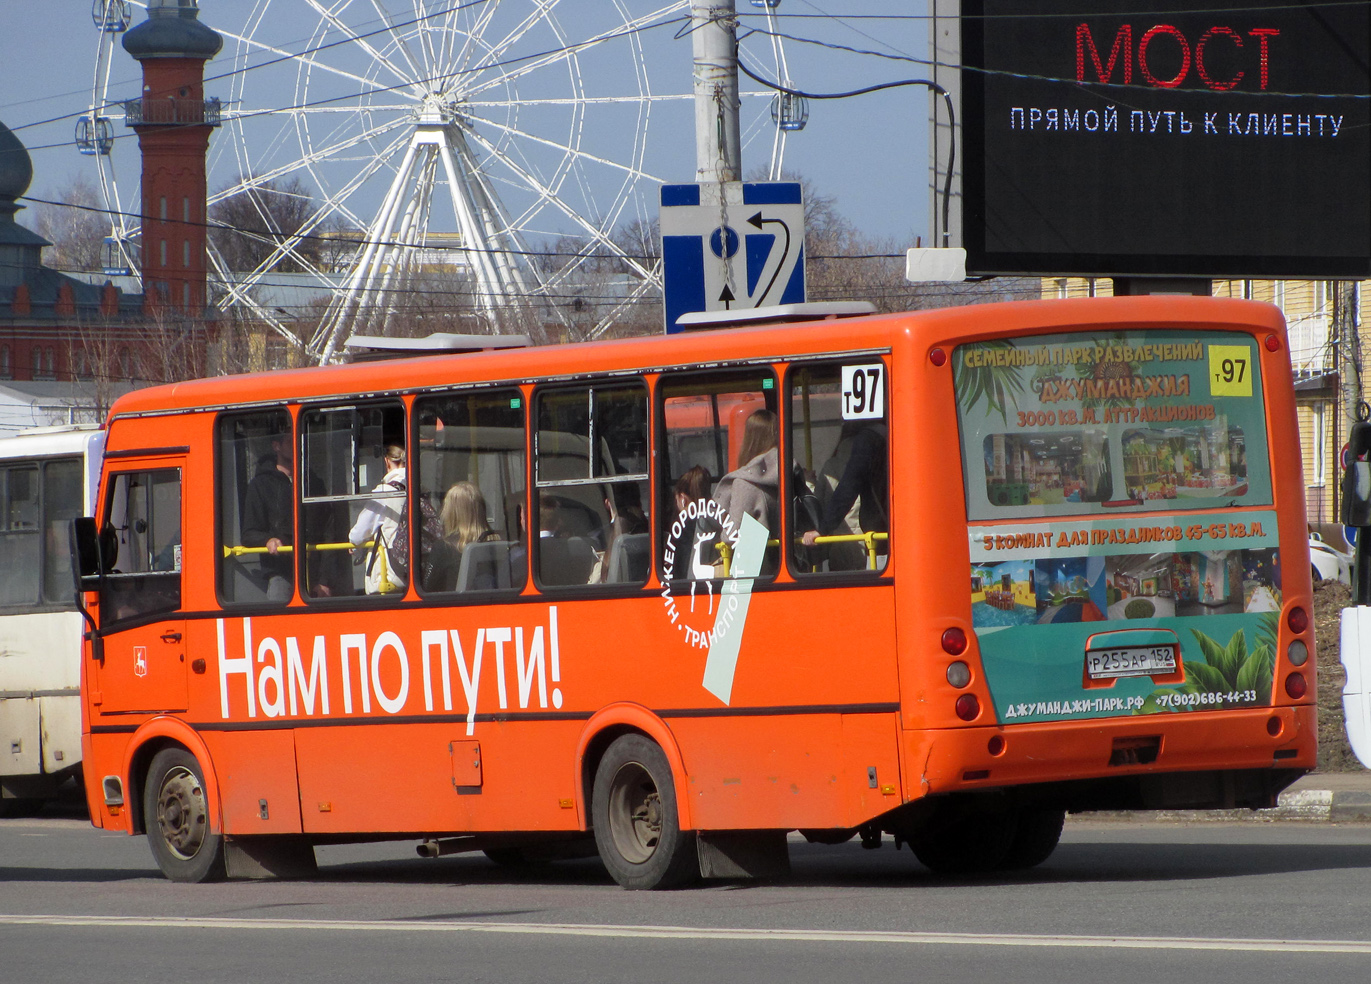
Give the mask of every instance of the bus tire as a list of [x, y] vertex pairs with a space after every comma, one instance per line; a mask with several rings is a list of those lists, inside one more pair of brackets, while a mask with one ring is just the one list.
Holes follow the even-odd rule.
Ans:
[[627, 734], [616, 739], [606, 750], [596, 770], [592, 794], [592, 817], [597, 850], [610, 875], [623, 887], [635, 890], [652, 890], [676, 887], [699, 877], [699, 865], [694, 833], [681, 830], [671, 767], [660, 746], [640, 734]]
[[504, 848], [488, 848], [482, 852], [487, 859], [493, 863], [502, 867], [512, 869], [523, 869], [531, 867], [540, 860], [532, 857], [521, 847], [506, 847]]
[[1065, 810], [1026, 810], [1018, 815], [1015, 835], [1008, 852], [999, 867], [1004, 870], [1025, 870], [1036, 866], [1047, 860], [1057, 847], [1064, 827]]
[[1, 798], [0, 803], [0, 819], [13, 819], [34, 817], [41, 813], [47, 801], [41, 798]]
[[144, 791], [144, 819], [151, 851], [163, 874], [172, 881], [193, 883], [222, 880], [226, 875], [224, 841], [222, 835], [214, 833], [211, 828], [202, 770], [193, 754], [181, 747], [168, 747], [157, 753], [150, 764]]
[[918, 860], [936, 874], [948, 876], [989, 872], [1001, 866], [1013, 843], [1016, 826], [1013, 812], [946, 809], [940, 811], [916, 830], [910, 838], [910, 847]]

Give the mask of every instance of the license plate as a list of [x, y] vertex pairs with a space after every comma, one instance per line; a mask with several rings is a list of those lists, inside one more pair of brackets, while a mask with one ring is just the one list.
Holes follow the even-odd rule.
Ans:
[[1091, 679], [1114, 678], [1171, 674], [1176, 671], [1176, 652], [1174, 646], [1167, 645], [1129, 646], [1086, 651], [1086, 673]]

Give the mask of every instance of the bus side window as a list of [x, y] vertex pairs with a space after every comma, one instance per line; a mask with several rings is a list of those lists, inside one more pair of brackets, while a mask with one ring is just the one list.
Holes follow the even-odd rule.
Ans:
[[617, 382], [592, 386], [542, 390], [537, 396], [537, 427], [535, 448], [536, 482], [535, 521], [538, 525], [538, 580], [542, 585], [557, 586], [592, 583], [645, 584], [650, 553], [650, 529], [647, 512], [649, 483], [647, 390], [641, 383], [625, 384]]
[[217, 428], [217, 503], [219, 540], [217, 554], [219, 592], [223, 604], [287, 604], [294, 591], [294, 443], [290, 415], [281, 410], [221, 416]]
[[305, 580], [302, 593], [310, 599], [360, 595], [401, 598], [408, 583], [408, 556], [400, 557], [396, 534], [401, 516], [408, 507], [404, 407], [396, 402], [311, 409], [301, 414], [303, 456], [301, 517]]
[[178, 610], [181, 603], [181, 481], [179, 468], [115, 473], [111, 478], [105, 521], [115, 534], [117, 550], [112, 569], [102, 580], [101, 611], [107, 625], [137, 617]]
[[414, 413], [417, 424], [416, 458], [419, 527], [441, 527], [421, 532], [416, 546], [420, 556], [418, 587], [422, 593], [517, 590], [523, 587], [527, 570], [527, 526], [524, 508], [526, 486], [524, 400], [518, 388], [449, 394], [416, 400]]
[[0, 606], [28, 606], [38, 603], [40, 583], [38, 576], [41, 541], [41, 505], [38, 467], [34, 463], [0, 468]]
[[787, 504], [796, 541], [790, 554], [796, 575], [843, 571], [883, 571], [889, 555], [889, 453], [886, 366], [874, 355], [855, 362], [793, 365], [788, 375], [790, 405], [788, 445], [796, 487]]
[[745, 513], [767, 526], [768, 541], [761, 569], [762, 576], [775, 574], [781, 528], [778, 401], [774, 374], [768, 369], [751, 368], [732, 372], [681, 374], [665, 378], [658, 389], [664, 438], [661, 445], [662, 537], [659, 558], [663, 580], [680, 582], [727, 576], [731, 567], [732, 546]]
[[75, 594], [70, 549], [69, 522], [84, 514], [83, 500], [84, 468], [80, 458], [45, 461], [43, 468], [43, 520], [44, 538], [42, 573], [44, 603], [74, 608]]

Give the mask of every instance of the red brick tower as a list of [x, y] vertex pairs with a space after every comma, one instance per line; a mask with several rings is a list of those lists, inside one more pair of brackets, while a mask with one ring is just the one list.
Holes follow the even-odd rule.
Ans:
[[147, 19], [125, 34], [121, 44], [143, 66], [143, 98], [125, 103], [126, 120], [138, 134], [142, 158], [142, 219], [141, 250], [146, 312], [164, 308], [192, 315], [202, 314], [206, 304], [206, 155], [211, 128], [219, 125], [219, 100], [204, 100], [203, 65], [222, 48], [222, 36], [199, 21], [196, 0], [149, 0]]

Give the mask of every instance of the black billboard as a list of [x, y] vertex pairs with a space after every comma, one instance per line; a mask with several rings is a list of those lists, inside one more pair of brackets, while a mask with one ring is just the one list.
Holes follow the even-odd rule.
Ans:
[[1202, 5], [1166, 0], [962, 0], [964, 239], [969, 273], [1106, 276], [1169, 276], [1336, 279], [1371, 276], [1371, 121], [1368, 74], [1371, 25], [1368, 2], [1276, 0], [1207, 0]]

